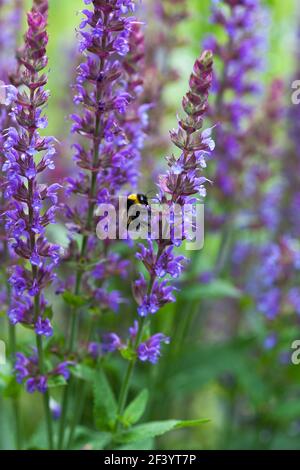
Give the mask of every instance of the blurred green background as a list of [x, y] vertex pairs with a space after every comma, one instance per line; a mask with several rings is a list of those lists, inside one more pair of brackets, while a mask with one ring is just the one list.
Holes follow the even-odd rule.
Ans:
[[[50, 7], [49, 24], [49, 86], [52, 96], [49, 103], [49, 132], [55, 135], [60, 135], [62, 131], [69, 128], [70, 124], [66, 119], [68, 113], [67, 111], [65, 117], [57, 103], [63, 102], [70, 103], [72, 96], [72, 92], [68, 93], [67, 85], [73, 65], [72, 52], [78, 41], [76, 29], [80, 21], [81, 16], [80, 12], [85, 6], [82, 0], [49, 0]], [[267, 60], [268, 65], [263, 76], [268, 81], [277, 76], [288, 76], [291, 72], [294, 60], [293, 53], [295, 46], [295, 30], [297, 19], [297, 12], [300, 3], [295, 0], [264, 0], [263, 4], [267, 5], [270, 13], [269, 38], [269, 48]], [[186, 89], [187, 80], [196, 56], [198, 56], [201, 49], [201, 41], [207, 33], [220, 34], [209, 22], [211, 0], [187, 0], [188, 10], [190, 14], [190, 18], [182, 23], [177, 30], [180, 38], [186, 40], [186, 45], [178, 51], [174, 53], [173, 62], [177, 66], [181, 76], [179, 83], [167, 90], [168, 100], [172, 101], [172, 105], [179, 108], [182, 96]], [[25, 5], [30, 7], [30, 0], [25, 0]]]
[[[151, 419], [208, 417], [212, 422], [195, 430], [176, 431], [159, 441], [159, 448], [185, 449], [246, 448], [300, 448], [300, 388], [300, 373], [296, 366], [281, 367], [278, 363], [277, 351], [264, 352], [260, 344], [265, 335], [264, 327], [258, 316], [246, 318], [247, 328], [241, 328], [234, 337], [227, 330], [227, 314], [221, 293], [226, 297], [227, 307], [247, 311], [249, 299], [240, 297], [234, 287], [224, 283], [222, 289], [196, 288], [192, 291], [184, 290], [178, 296], [178, 302], [165, 308], [156, 319], [158, 329], [166, 330], [169, 322], [181, 312], [193, 307], [191, 302], [204, 298], [199, 319], [195, 324], [192, 342], [187, 338], [184, 354], [172, 362], [172, 352], [166, 357], [167, 371], [162, 382], [154, 367], [148, 377], [142, 372], [137, 376], [135, 385], [139, 389], [150, 380], [155, 384], [155, 396], [152, 403], [153, 414]], [[55, 136], [62, 142], [61, 158], [69, 159], [71, 154], [67, 138], [70, 127], [68, 116], [72, 107], [72, 91], [69, 86], [70, 75], [74, 74], [74, 50], [77, 40], [76, 28], [80, 22], [83, 0], [49, 0], [50, 6], [49, 29], [49, 87], [52, 95], [49, 104], [49, 133]], [[290, 84], [289, 78], [296, 66], [295, 60], [298, 0], [269, 0], [264, 2], [270, 12], [269, 37], [269, 48], [266, 59], [268, 65], [262, 74], [262, 79], [266, 84], [276, 77], [286, 78], [288, 92]], [[170, 109], [179, 109], [192, 66], [201, 49], [201, 41], [207, 33], [219, 34], [209, 22], [210, 0], [187, 0], [190, 18], [179, 25], [177, 34], [186, 44], [175, 52], [171, 59], [181, 76], [180, 80], [165, 89], [165, 97]], [[217, 249], [218, 239], [214, 236], [207, 236], [204, 250], [195, 256], [192, 268], [186, 278], [210, 268]], [[297, 334], [297, 329], [289, 326], [283, 333], [281, 346], [285, 351]], [[165, 131], [176, 124], [176, 113], [165, 115]], [[32, 412], [26, 401], [25, 412], [28, 422]], [[168, 405], [162, 409], [162, 397], [168, 397]], [[35, 422], [34, 417], [31, 423], [33, 429]], [[39, 417], [39, 409], [34, 412]]]

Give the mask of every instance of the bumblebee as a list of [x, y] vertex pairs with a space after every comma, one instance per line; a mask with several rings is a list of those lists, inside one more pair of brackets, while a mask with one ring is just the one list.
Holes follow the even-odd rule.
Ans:
[[[140, 193], [136, 194], [134, 193], [127, 196], [127, 214], [129, 210], [133, 205], [142, 205], [148, 207], [149, 205], [148, 197], [145, 195]], [[132, 221], [139, 217], [140, 213], [139, 212], [134, 216], [128, 216], [127, 221], [127, 229]]]
[[149, 204], [147, 196], [143, 194], [129, 194], [127, 198], [127, 212], [131, 206], [135, 204], [148, 206]]

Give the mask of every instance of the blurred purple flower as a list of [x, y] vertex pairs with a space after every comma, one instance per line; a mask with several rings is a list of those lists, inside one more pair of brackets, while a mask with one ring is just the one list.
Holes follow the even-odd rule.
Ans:
[[59, 403], [52, 398], [50, 400], [50, 408], [52, 416], [55, 421], [59, 420], [61, 416], [61, 407]]
[[295, 310], [298, 315], [300, 315], [300, 289], [296, 287], [294, 287], [288, 291], [288, 300], [292, 306]]
[[277, 339], [277, 335], [275, 333], [271, 333], [265, 338], [264, 343], [264, 347], [266, 350], [270, 350], [274, 348], [276, 345], [278, 340]]
[[220, 63], [220, 67], [214, 76], [213, 88], [215, 99], [209, 109], [212, 120], [220, 123], [216, 130], [217, 145], [215, 154], [216, 158], [215, 190], [219, 199], [228, 200], [232, 211], [235, 198], [241, 191], [242, 180], [247, 169], [247, 160], [244, 155], [244, 145], [248, 135], [247, 133], [254, 108], [252, 97], [261, 91], [257, 79], [258, 73], [261, 69], [261, 51], [265, 49], [267, 25], [266, 20], [266, 14], [259, 1], [231, 0], [223, 0], [213, 3], [212, 12], [212, 23], [223, 30], [222, 41], [210, 36], [204, 42], [204, 47], [210, 48]]
[[273, 319], [278, 315], [280, 308], [281, 297], [281, 293], [279, 288], [272, 288], [272, 289], [266, 292], [259, 297], [258, 302], [258, 310], [262, 313], [269, 319]]
[[120, 338], [117, 334], [113, 333], [106, 333], [102, 338], [102, 349], [103, 353], [113, 352], [121, 348], [122, 347], [122, 343]]

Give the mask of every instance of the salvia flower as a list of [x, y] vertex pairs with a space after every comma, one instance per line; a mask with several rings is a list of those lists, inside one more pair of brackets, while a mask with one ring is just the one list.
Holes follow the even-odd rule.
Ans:
[[285, 312], [295, 313], [298, 314], [300, 310], [299, 294], [299, 290], [297, 286], [297, 280], [299, 273], [299, 255], [300, 251], [298, 242], [286, 236], [280, 238], [279, 243], [269, 243], [257, 249], [255, 258], [256, 262], [251, 275], [251, 279], [248, 283], [247, 291], [252, 295], [255, 300], [258, 312], [262, 313], [268, 320], [273, 320], [279, 315]]
[[290, 289], [288, 293], [288, 300], [290, 303], [292, 307], [299, 316], [300, 314], [300, 289], [296, 287], [294, 287]]
[[122, 342], [120, 338], [117, 334], [113, 333], [108, 333], [103, 336], [102, 341], [102, 349], [103, 353], [113, 352], [121, 348], [122, 346]]
[[59, 420], [61, 416], [61, 407], [59, 403], [55, 400], [52, 397], [50, 400], [50, 408], [52, 416], [55, 421]]
[[12, 73], [16, 65], [15, 54], [17, 35], [17, 31], [19, 30], [21, 23], [21, 15], [22, 11], [20, 2], [10, 2], [7, 0], [1, 0], [0, 3], [0, 74], [0, 80], [3, 80], [7, 85], [9, 74]]
[[[160, 193], [159, 198], [161, 203], [167, 205], [171, 213], [175, 203], [181, 206], [192, 201], [190, 196], [204, 198], [206, 193], [205, 186], [207, 179], [203, 174], [205, 163], [214, 148], [214, 143], [211, 135], [212, 129], [203, 130], [203, 119], [207, 110], [209, 90], [212, 82], [212, 55], [211, 51], [205, 51], [196, 62], [189, 83], [190, 89], [183, 99], [182, 103], [185, 116], [178, 119], [178, 128], [170, 133], [172, 142], [180, 149], [181, 153], [178, 159], [173, 155], [167, 159], [169, 169], [167, 173], [161, 176], [159, 182]], [[166, 241], [165, 237], [159, 237], [156, 241], [157, 249], [153, 240], [148, 240], [148, 247], [142, 246], [137, 256], [145, 266], [149, 276], [149, 281], [142, 275], [133, 283], [133, 294], [138, 306], [138, 315], [143, 318], [154, 314], [165, 305], [176, 300], [173, 292], [177, 289], [169, 282], [173, 279], [177, 279], [182, 272], [185, 262], [185, 258], [174, 254], [173, 250], [177, 241], [170, 230], [170, 239]], [[161, 333], [153, 338], [153, 354], [149, 352], [150, 361], [155, 363], [158, 358]], [[148, 360], [146, 342], [138, 353], [139, 358], [143, 357]], [[149, 339], [149, 351], [151, 351], [151, 343]], [[141, 354], [144, 349], [146, 355]]]
[[246, 160], [244, 153], [244, 144], [248, 134], [249, 120], [253, 113], [253, 97], [261, 91], [255, 78], [262, 67], [260, 50], [265, 49], [266, 42], [265, 36], [262, 32], [262, 24], [267, 32], [265, 13], [260, 4], [259, 0], [224, 0], [213, 3], [212, 14], [212, 23], [219, 26], [223, 30], [225, 37], [224, 41], [211, 37], [206, 38], [204, 45], [212, 50], [215, 56], [220, 62], [220, 71], [214, 76], [214, 89], [215, 99], [210, 108], [211, 120], [220, 124], [216, 131], [217, 144], [216, 153], [216, 172], [214, 179], [217, 197], [223, 200], [227, 198], [232, 205], [235, 196], [241, 192], [241, 178]]
[[47, 2], [41, 2], [41, 6], [34, 6], [27, 18], [28, 26], [24, 45], [17, 53], [18, 69], [13, 78], [13, 83], [19, 87], [12, 105], [11, 115], [16, 125], [4, 130], [4, 151], [5, 161], [3, 167], [6, 179], [4, 193], [11, 202], [5, 212], [6, 228], [10, 238], [10, 245], [17, 257], [24, 262], [14, 267], [10, 280], [12, 288], [12, 299], [9, 313], [9, 317], [12, 323], [23, 323], [34, 326], [37, 335], [52, 336], [52, 329], [49, 319], [44, 317], [46, 303], [43, 291], [54, 279], [54, 269], [58, 262], [60, 253], [60, 247], [49, 243], [46, 234], [46, 227], [54, 222], [57, 198], [56, 193], [59, 188], [57, 184], [50, 186], [39, 181], [41, 174], [47, 169], [53, 168], [53, 157], [55, 153], [53, 138], [40, 136], [39, 129], [46, 127], [46, 118], [43, 114], [43, 109], [47, 103], [48, 93], [44, 88], [47, 82], [47, 76], [42, 73], [48, 62], [46, 51], [48, 40], [46, 29], [47, 16], [40, 11], [46, 11]]
[[100, 356], [102, 351], [101, 346], [101, 344], [96, 342], [90, 342], [88, 345], [87, 350], [88, 354], [95, 360]]
[[22, 353], [16, 353], [16, 359], [15, 366], [16, 378], [19, 383], [25, 381], [26, 385], [26, 389], [29, 393], [33, 393], [37, 391], [41, 393], [45, 393], [48, 388], [48, 381], [51, 376], [57, 376], [61, 375], [63, 377], [67, 380], [69, 378], [70, 374], [68, 367], [74, 364], [73, 362], [67, 361], [57, 365], [55, 368], [46, 373], [41, 373], [40, 371], [38, 357], [36, 351], [34, 350], [32, 356], [26, 356]]
[[[21, 17], [21, 6], [19, 2], [9, 2], [6, 0], [1, 0], [0, 3], [0, 186], [1, 190], [0, 205], [0, 215], [7, 209], [8, 201], [3, 192], [4, 176], [2, 169], [5, 158], [3, 150], [4, 138], [2, 134], [3, 130], [10, 126], [11, 118], [9, 111], [11, 105], [15, 100], [17, 92], [16, 88], [10, 84], [9, 79], [10, 74], [12, 73], [16, 66], [15, 51], [16, 47], [17, 33], [20, 29]], [[8, 304], [10, 295], [9, 290], [3, 286], [7, 285], [4, 279], [13, 254], [8, 245], [6, 231], [3, 223], [1, 223], [0, 232], [0, 264], [1, 262], [0, 277], [1, 283], [3, 287], [0, 291], [1, 295], [0, 304], [4, 306]]]
[[[299, 137], [300, 127], [300, 107], [299, 103], [292, 102], [289, 107], [287, 113], [288, 142], [289, 144], [288, 149], [282, 170], [285, 178], [285, 188], [282, 209], [282, 221], [285, 225], [285, 229], [295, 237], [299, 237], [300, 231], [300, 225], [299, 218], [297, 215], [299, 209], [300, 199], [300, 195], [299, 186], [300, 182], [299, 178], [300, 164], [300, 141]], [[299, 80], [300, 66], [299, 39], [300, 41], [300, 26], [298, 25], [297, 35], [295, 43], [296, 52], [295, 57], [295, 70], [291, 79], [291, 83], [295, 83]]]
[[264, 343], [264, 347], [266, 350], [270, 350], [274, 348], [276, 346], [278, 339], [276, 333], [271, 333], [265, 338]]
[[144, 91], [142, 97], [145, 103], [151, 103], [151, 107], [149, 111], [149, 120], [147, 128], [147, 138], [144, 149], [142, 162], [143, 174], [147, 182], [153, 179], [157, 176], [159, 170], [156, 166], [156, 155], [159, 159], [162, 154], [167, 154], [170, 147], [170, 141], [164, 131], [164, 118], [169, 110], [168, 104], [165, 98], [165, 91], [169, 85], [176, 83], [179, 79], [181, 75], [180, 67], [175, 67], [172, 60], [174, 51], [179, 50], [185, 43], [177, 33], [177, 27], [188, 17], [186, 0], [154, 0], [150, 2], [141, 2], [141, 7], [146, 10], [142, 13], [146, 19], [153, 18], [148, 23], [149, 26], [146, 31], [146, 55], [145, 80]]
[[[204, 185], [207, 180], [203, 175], [203, 159], [208, 159], [214, 146], [211, 136], [211, 129], [202, 131], [203, 117], [207, 109], [207, 101], [212, 79], [212, 54], [206, 50], [195, 63], [193, 73], [190, 78], [190, 90], [183, 99], [183, 108], [187, 116], [178, 120], [179, 127], [170, 133], [172, 142], [181, 150], [181, 154], [177, 160], [174, 155], [167, 158], [169, 168], [168, 172], [160, 177], [160, 201], [168, 205], [171, 210], [175, 203], [182, 205], [191, 201], [191, 196], [205, 196], [205, 190]], [[158, 240], [158, 252], [154, 254], [153, 242], [149, 240], [147, 249], [143, 247], [137, 256], [143, 263], [153, 279], [158, 275], [163, 278], [166, 273], [176, 278], [182, 272], [184, 258], [172, 256], [172, 247], [169, 241]], [[138, 288], [142, 281], [138, 281]]]
[[137, 350], [137, 354], [140, 361], [145, 362], [149, 362], [153, 364], [157, 363], [159, 358], [161, 355], [161, 343], [170, 344], [170, 339], [164, 335], [159, 333], [150, 337], [146, 342], [142, 342], [139, 346]]
[[[282, 164], [283, 151], [276, 138], [285, 114], [284, 97], [284, 84], [282, 80], [274, 79], [266, 91], [266, 96], [259, 110], [252, 119], [248, 127], [247, 134], [252, 138], [245, 138], [243, 146], [243, 187], [241, 188], [244, 200], [243, 207], [243, 224], [248, 226], [251, 229], [266, 229], [274, 232], [278, 230], [282, 221], [281, 210], [285, 186], [281, 171], [278, 171]], [[284, 164], [284, 168], [287, 169], [291, 159], [289, 158]]]
[[[98, 306], [116, 311], [123, 300], [120, 293], [108, 290], [108, 279], [112, 276], [125, 276], [128, 262], [109, 252], [109, 240], [105, 247], [105, 257], [96, 235], [96, 225], [98, 220], [94, 213], [97, 204], [113, 201], [124, 185], [136, 186], [139, 172], [140, 155], [144, 140], [147, 121], [147, 107], [138, 100], [143, 88], [141, 73], [143, 67], [144, 47], [143, 35], [139, 24], [131, 15], [134, 10], [135, 2], [111, 0], [107, 1], [94, 0], [84, 3], [93, 5], [91, 10], [83, 9], [83, 19], [80, 26], [80, 49], [86, 60], [79, 65], [78, 70], [74, 101], [81, 111], [72, 115], [73, 123], [72, 131], [81, 139], [74, 146], [75, 152], [74, 159], [80, 171], [72, 177], [67, 178], [66, 195], [76, 202], [67, 206], [65, 210], [71, 235], [74, 233], [83, 235], [81, 248], [77, 248], [76, 243], [70, 242], [70, 260], [85, 256], [86, 260], [93, 262], [92, 277], [78, 272], [74, 280], [75, 286], [80, 284], [79, 277], [85, 285], [85, 289]], [[102, 260], [95, 264], [95, 259]]]

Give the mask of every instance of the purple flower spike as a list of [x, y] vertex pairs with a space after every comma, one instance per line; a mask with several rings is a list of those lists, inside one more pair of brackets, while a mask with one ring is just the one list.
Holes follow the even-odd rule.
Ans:
[[[215, 151], [216, 161], [216, 174], [214, 178], [214, 189], [218, 198], [225, 201], [226, 205], [231, 204], [231, 210], [235, 210], [233, 205], [236, 195], [241, 194], [243, 186], [248, 182], [251, 177], [250, 173], [247, 175], [249, 165], [247, 165], [250, 156], [246, 158], [249, 129], [255, 108], [252, 103], [261, 92], [261, 88], [255, 79], [261, 70], [262, 65], [260, 57], [264, 56], [261, 52], [266, 46], [267, 17], [260, 1], [228, 0], [222, 0], [213, 3], [212, 12], [212, 23], [222, 31], [225, 40], [220, 41], [214, 37], [207, 37], [203, 46], [210, 48], [220, 66], [214, 77], [213, 86], [214, 98], [209, 110], [212, 120], [221, 124], [216, 128], [216, 137], [217, 143]], [[220, 218], [219, 225], [224, 223]]]
[[[40, 136], [39, 129], [47, 127], [47, 120], [42, 111], [47, 104], [49, 94], [44, 88], [47, 82], [47, 76], [41, 72], [47, 66], [48, 60], [46, 53], [48, 38], [46, 30], [47, 22], [48, 2], [44, 0], [37, 1], [27, 16], [28, 29], [24, 38], [26, 44], [18, 51], [17, 58], [18, 64], [17, 71], [11, 78], [16, 91], [12, 96], [14, 100], [11, 106], [11, 125], [3, 133], [3, 152], [5, 160], [2, 170], [5, 174], [4, 195], [10, 201], [4, 215], [6, 220], [5, 226], [10, 242], [10, 246], [15, 255], [15, 265], [9, 281], [12, 288], [12, 297], [8, 315], [12, 324], [21, 323], [34, 326], [37, 335], [52, 336], [52, 329], [49, 319], [43, 317], [46, 304], [43, 294], [44, 289], [50, 285], [54, 278], [53, 270], [59, 259], [60, 248], [49, 243], [45, 235], [45, 230], [48, 225], [55, 222], [54, 215], [56, 207], [58, 185], [41, 184], [39, 177], [49, 167], [49, 157], [55, 155], [54, 138]], [[33, 384], [29, 382], [29, 387], [44, 388], [43, 384]]]
[[[147, 106], [142, 99], [143, 85], [142, 72], [144, 65], [144, 36], [139, 23], [129, 13], [134, 11], [135, 2], [114, 0], [84, 2], [92, 8], [82, 10], [83, 16], [80, 26], [80, 50], [83, 54], [82, 61], [77, 70], [74, 101], [77, 108], [71, 117], [73, 121], [72, 132], [77, 135], [78, 141], [74, 146], [74, 159], [79, 171], [66, 180], [68, 203], [64, 208], [70, 231], [70, 237], [81, 235], [84, 252], [81, 256], [93, 263], [92, 273], [87, 271], [82, 275], [82, 282], [85, 286], [86, 292], [96, 307], [117, 312], [124, 301], [119, 291], [109, 290], [109, 280], [114, 276], [128, 277], [128, 261], [109, 251], [111, 243], [107, 243], [106, 257], [103, 257], [96, 234], [96, 227], [99, 220], [95, 212], [98, 203], [113, 203], [126, 185], [136, 187], [139, 174], [139, 166], [147, 125]], [[79, 258], [71, 238], [69, 258], [76, 262]], [[99, 263], [95, 266], [94, 259], [99, 259]]]
[[[209, 180], [203, 176], [203, 170], [206, 166], [206, 160], [210, 155], [215, 146], [212, 136], [212, 129], [202, 130], [204, 117], [208, 107], [208, 98], [212, 80], [213, 57], [211, 51], [204, 51], [200, 57], [195, 63], [189, 82], [189, 90], [183, 99], [182, 104], [185, 115], [178, 122], [178, 128], [170, 132], [172, 143], [181, 150], [178, 159], [173, 155], [167, 158], [169, 168], [168, 172], [160, 177], [159, 184], [160, 192], [159, 196], [160, 202], [167, 206], [171, 213], [175, 203], [182, 206], [187, 203], [191, 203], [191, 195], [194, 199], [206, 197], [205, 183]], [[175, 301], [174, 293], [176, 289], [171, 283], [172, 279], [177, 279], [180, 275], [186, 262], [185, 256], [174, 256], [173, 250], [180, 242], [170, 230], [170, 239], [158, 236], [156, 250], [152, 240], [148, 240], [148, 246], [140, 245], [140, 250], [137, 257], [144, 265], [149, 275], [148, 283], [142, 274], [133, 284], [133, 295], [138, 305], [137, 310], [140, 317], [144, 318], [154, 314], [165, 305]], [[160, 342], [170, 342], [164, 335], [158, 334], [138, 346], [138, 355], [141, 360], [156, 363], [160, 354]], [[131, 338], [135, 338], [137, 334], [136, 328], [130, 330]], [[186, 218], [183, 225], [187, 226], [191, 222]]]

